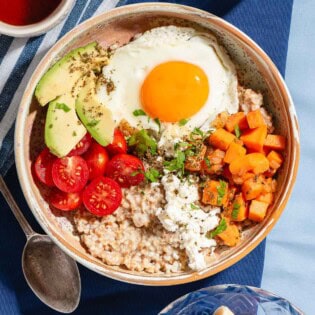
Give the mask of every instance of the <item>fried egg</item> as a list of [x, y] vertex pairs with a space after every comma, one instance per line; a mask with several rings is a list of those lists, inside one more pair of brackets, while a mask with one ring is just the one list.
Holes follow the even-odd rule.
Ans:
[[[113, 89], [109, 90], [102, 84], [98, 91], [98, 98], [109, 107], [117, 124], [124, 118], [133, 127], [157, 130], [159, 127], [154, 119], [158, 119], [164, 125], [178, 122], [184, 119], [189, 120], [186, 125], [189, 129], [206, 127], [204, 129], [209, 129], [209, 124], [219, 112], [226, 111], [233, 113], [238, 111], [237, 77], [235, 67], [226, 52], [218, 43], [216, 38], [212, 34], [198, 32], [193, 28], [170, 26], [165, 26], [152, 29], [138, 36], [127, 44], [114, 50], [108, 65], [103, 68], [103, 75], [106, 82], [111, 82]], [[147, 116], [143, 116], [143, 110]]]

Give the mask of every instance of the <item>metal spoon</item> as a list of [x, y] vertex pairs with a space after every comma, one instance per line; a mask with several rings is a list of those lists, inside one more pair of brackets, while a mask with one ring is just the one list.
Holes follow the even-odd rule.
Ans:
[[0, 175], [0, 190], [24, 232], [26, 236], [27, 240], [22, 256], [22, 267], [25, 278], [28, 284], [37, 297], [44, 303], [53, 309], [63, 313], [70, 313], [76, 309], [80, 300], [81, 290], [81, 284], [79, 272], [76, 262], [68, 256], [56, 245], [52, 241], [47, 235], [41, 235], [34, 232], [28, 223], [12, 196], [2, 177]]

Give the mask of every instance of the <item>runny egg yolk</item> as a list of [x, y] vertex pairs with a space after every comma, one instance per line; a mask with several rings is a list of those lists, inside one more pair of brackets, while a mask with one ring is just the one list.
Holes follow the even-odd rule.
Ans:
[[190, 63], [179, 61], [169, 61], [156, 66], [147, 76], [144, 81], [141, 90], [141, 100], [143, 108], [150, 117], [157, 118], [164, 122], [177, 122], [183, 119], [191, 117], [199, 111], [207, 101], [210, 89], [208, 79], [204, 71], [199, 67]]

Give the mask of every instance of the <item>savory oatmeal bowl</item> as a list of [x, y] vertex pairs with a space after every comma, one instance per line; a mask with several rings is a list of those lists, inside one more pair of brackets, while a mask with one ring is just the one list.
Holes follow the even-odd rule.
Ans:
[[61, 248], [83, 265], [106, 276], [128, 282], [151, 285], [170, 285], [194, 281], [217, 273], [241, 259], [260, 243], [278, 220], [290, 195], [295, 179], [299, 157], [299, 139], [296, 115], [289, 93], [281, 76], [267, 55], [249, 38], [230, 24], [210, 14], [190, 7], [168, 4], [140, 4], [119, 8], [103, 14], [80, 25], [59, 41], [46, 55], [34, 73], [24, 94], [18, 115], [15, 139], [16, 164], [23, 191], [32, 211], [43, 228]]

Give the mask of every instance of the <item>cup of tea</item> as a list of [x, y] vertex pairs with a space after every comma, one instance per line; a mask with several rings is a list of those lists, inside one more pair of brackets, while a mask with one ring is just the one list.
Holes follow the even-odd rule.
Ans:
[[67, 15], [72, 8], [76, 0], [0, 0], [0, 34], [3, 34], [15, 37], [30, 37], [42, 34], [46, 32], [64, 20]]

